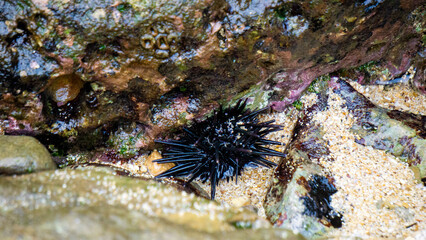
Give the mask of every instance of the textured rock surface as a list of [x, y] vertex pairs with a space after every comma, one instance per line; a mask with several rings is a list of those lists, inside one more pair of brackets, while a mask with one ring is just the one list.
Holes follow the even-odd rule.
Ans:
[[[268, 224], [257, 218], [255, 214], [247, 210], [240, 210], [224, 207], [215, 203], [155, 182], [146, 181], [113, 175], [111, 170], [99, 169], [67, 170], [51, 171], [14, 177], [0, 177], [0, 238], [5, 239], [13, 239], [17, 238], [30, 239], [97, 239], [101, 238], [114, 239], [143, 239], [147, 238], [156, 239], [222, 239], [226, 238], [241, 239], [304, 239], [287, 230], [279, 229], [269, 229]], [[254, 229], [239, 230], [234, 226], [250, 226]]]
[[30, 173], [39, 171], [56, 169], [56, 166], [51, 157], [48, 151], [39, 141], [32, 137], [24, 136], [10, 136], [0, 135], [0, 174], [17, 174]]
[[[28, 130], [38, 129], [42, 132], [61, 136], [70, 141], [97, 132], [96, 140], [107, 138], [112, 128], [125, 122], [136, 122], [148, 127], [148, 132], [142, 131], [134, 135], [143, 134], [145, 139], [133, 144], [132, 149], [152, 147], [152, 141], [160, 133], [180, 126], [193, 118], [202, 116], [219, 101], [223, 102], [233, 97], [251, 97], [264, 103], [270, 99], [274, 108], [280, 110], [298, 98], [303, 90], [318, 76], [344, 68], [356, 67], [373, 60], [379, 61], [396, 78], [412, 64], [418, 68], [413, 84], [420, 90], [424, 88], [423, 70], [424, 8], [421, 1], [283, 1], [175, 1], [99, 1], [43, 1], [5, 0], [0, 3], [0, 66], [0, 92], [19, 95], [26, 91], [37, 94], [44, 106], [43, 116], [50, 121], [46, 123], [33, 118], [7, 119], [15, 112], [23, 112], [19, 105], [4, 111], [0, 124], [4, 131], [13, 131], [8, 123], [15, 120], [28, 123]], [[80, 79], [75, 85], [57, 80], [67, 76]], [[81, 79], [85, 85], [80, 88]], [[178, 114], [164, 114], [170, 111]]]

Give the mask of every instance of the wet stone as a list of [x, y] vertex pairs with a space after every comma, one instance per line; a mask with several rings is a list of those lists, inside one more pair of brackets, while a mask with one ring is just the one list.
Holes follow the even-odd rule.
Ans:
[[[324, 204], [327, 200], [316, 195], [307, 180], [315, 176], [321, 176], [322, 168], [316, 164], [302, 164], [292, 174], [292, 180], [284, 184], [275, 180], [267, 196], [265, 203], [265, 209], [268, 219], [273, 223], [275, 227], [292, 229], [294, 232], [299, 232], [308, 239], [315, 237], [323, 236], [332, 229], [333, 224], [325, 215], [329, 214], [332, 215], [331, 211], [324, 209], [328, 204]], [[316, 206], [311, 203], [315, 202]]]
[[56, 165], [52, 160], [48, 151], [39, 141], [32, 137], [26, 136], [0, 136], [0, 174], [19, 174], [35, 172], [39, 171], [56, 169]]
[[67, 75], [64, 75], [51, 80], [51, 84], [47, 90], [52, 99], [60, 106], [61, 106], [74, 99], [77, 97], [80, 91], [83, 86], [83, 81], [75, 74], [71, 74]]
[[400, 111], [392, 110], [376, 107], [366, 98], [362, 95], [356, 92], [354, 88], [344, 81], [338, 80], [339, 89], [335, 90], [345, 101], [345, 106], [349, 111], [354, 116], [356, 120], [350, 128], [358, 137], [355, 141], [359, 144], [366, 146], [370, 146], [376, 149], [385, 150], [406, 162], [411, 166], [418, 168], [421, 178], [425, 178], [426, 174], [426, 149], [425, 129], [424, 122], [426, 118], [419, 114], [413, 114]]

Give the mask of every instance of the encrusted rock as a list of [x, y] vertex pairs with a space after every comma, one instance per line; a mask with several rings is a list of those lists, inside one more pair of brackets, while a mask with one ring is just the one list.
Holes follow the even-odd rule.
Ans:
[[[287, 156], [279, 165], [275, 173], [275, 178], [267, 195], [264, 207], [268, 218], [275, 226], [294, 229], [310, 238], [330, 231], [338, 236], [346, 236], [356, 231], [369, 237], [382, 236], [393, 237], [402, 236], [406, 237], [420, 235], [422, 233], [409, 228], [413, 226], [423, 227], [424, 188], [415, 180], [420, 176], [424, 178], [425, 161], [424, 154], [425, 145], [423, 117], [396, 111], [387, 110], [376, 106], [354, 90], [348, 83], [333, 77], [328, 83], [320, 82], [317, 103], [305, 110], [294, 131], [293, 139], [286, 149]], [[393, 202], [393, 207], [377, 207], [379, 202]], [[383, 230], [383, 221], [387, 221], [387, 227]], [[360, 222], [365, 223], [361, 227]]]
[[[162, 122], [154, 121], [159, 112], [176, 111], [176, 105], [157, 105], [158, 102], [188, 97], [198, 99], [201, 108], [210, 108], [217, 102], [222, 103], [240, 95], [256, 85], [269, 92], [263, 96], [271, 100], [275, 109], [280, 110], [297, 99], [306, 87], [317, 77], [340, 69], [358, 66], [371, 61], [381, 62], [396, 77], [410, 66], [411, 59], [417, 54], [420, 60], [412, 62], [418, 70], [417, 78], [421, 78], [422, 53], [421, 48], [424, 8], [419, 1], [366, 1], [362, 3], [347, 1], [265, 1], [255, 0], [250, 2], [242, 1], [179, 0], [172, 3], [163, 0], [159, 1], [112, 0], [100, 1], [80, 0], [58, 1], [2, 0], [0, 4], [0, 52], [0, 92], [9, 93], [27, 91], [39, 94], [46, 88], [50, 88], [54, 102], [44, 101], [43, 117], [49, 118], [51, 124], [28, 123], [31, 128], [39, 127], [41, 132], [48, 132], [68, 137], [81, 136], [101, 126], [107, 128], [117, 125], [118, 119], [134, 120], [144, 119], [143, 124], [153, 128], [159, 127], [159, 131], [168, 131], [183, 124], [193, 116], [179, 116], [179, 121], [161, 116]], [[80, 83], [64, 84], [61, 77], [76, 79], [91, 83], [80, 89]], [[176, 124], [158, 125], [170, 121]], [[152, 145], [152, 140], [148, 140], [146, 146]], [[58, 117], [66, 121], [56, 122]], [[148, 121], [152, 113], [153, 122]], [[142, 112], [137, 106], [144, 106]], [[47, 79], [52, 79], [50, 87]], [[82, 97], [72, 101], [78, 95]]]
[[369, 100], [362, 95], [356, 92], [349, 84], [344, 81], [337, 81], [337, 85], [336, 93], [340, 94], [345, 101], [345, 106], [356, 119], [352, 127], [352, 131], [359, 137], [356, 141], [361, 145], [370, 146], [374, 148], [388, 151], [395, 156], [399, 157], [410, 165], [419, 169], [421, 178], [426, 178], [426, 172], [426, 117], [421, 115], [402, 112], [394, 110], [389, 110], [374, 106]]

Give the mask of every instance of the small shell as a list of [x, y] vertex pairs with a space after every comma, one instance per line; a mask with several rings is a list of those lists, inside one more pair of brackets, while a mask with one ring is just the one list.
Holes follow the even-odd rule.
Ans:
[[167, 26], [160, 22], [160, 23], [157, 24], [156, 28], [159, 34], [160, 33], [166, 33], [167, 31]]
[[178, 35], [175, 33], [170, 33], [169, 35], [168, 33], [167, 39], [170, 49], [172, 52], [176, 52], [178, 49], [177, 45], [178, 41]]
[[150, 35], [154, 37], [158, 35], [158, 31], [156, 27], [154, 26], [153, 25], [150, 29]]

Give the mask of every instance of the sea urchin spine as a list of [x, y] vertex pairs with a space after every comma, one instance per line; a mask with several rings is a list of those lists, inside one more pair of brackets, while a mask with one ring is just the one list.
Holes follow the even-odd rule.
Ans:
[[268, 134], [280, 130], [282, 126], [271, 124], [275, 121], [259, 122], [258, 114], [269, 108], [263, 108], [259, 110], [253, 111], [246, 109], [246, 101], [240, 101], [235, 106], [225, 109], [221, 107], [210, 117], [200, 122], [196, 122], [188, 128], [183, 128], [183, 133], [179, 140], [157, 141], [155, 142], [167, 145], [162, 159], [154, 160], [158, 163], [176, 163], [174, 167], [156, 176], [156, 178], [177, 177], [189, 177], [188, 183], [198, 178], [203, 182], [210, 180], [211, 184], [211, 199], [214, 199], [216, 188], [220, 179], [227, 179], [236, 177], [236, 182], [244, 167], [249, 166], [257, 166], [272, 167], [277, 165], [263, 157], [268, 156], [275, 156], [284, 157], [285, 154], [266, 147], [266, 145], [281, 145], [280, 142], [269, 140], [264, 137]]

